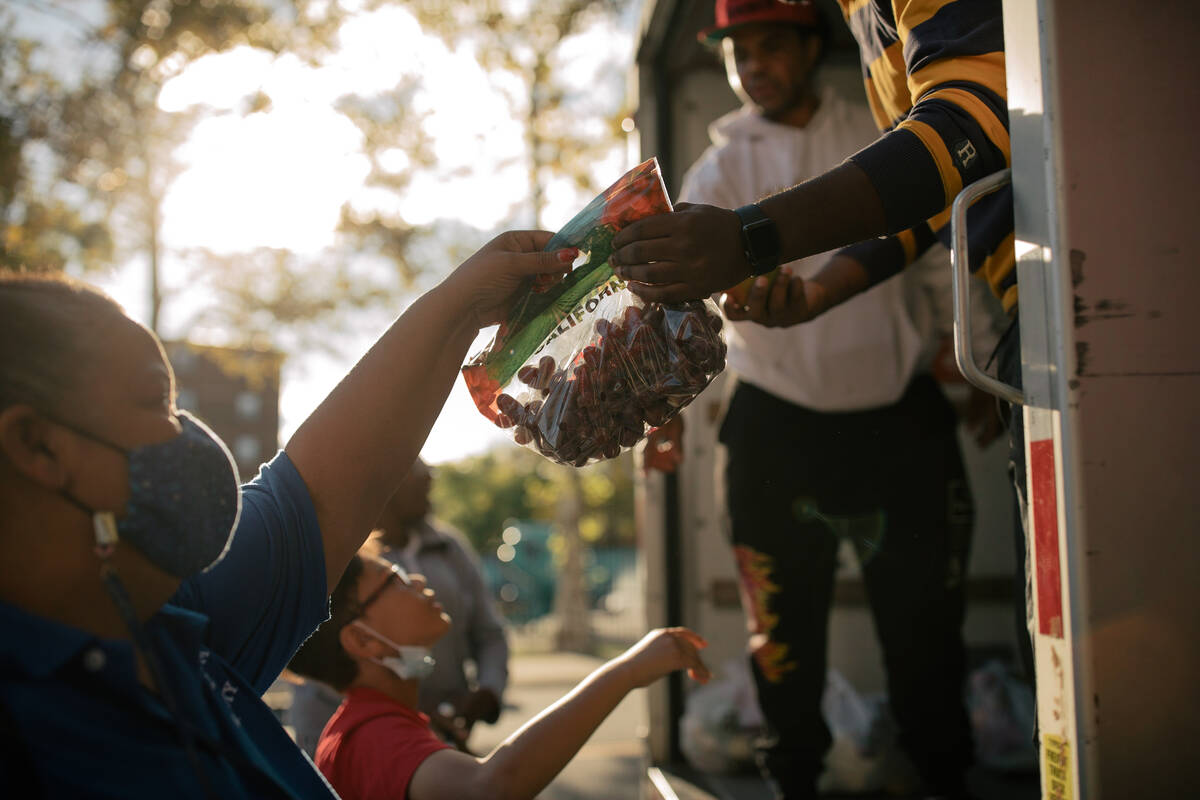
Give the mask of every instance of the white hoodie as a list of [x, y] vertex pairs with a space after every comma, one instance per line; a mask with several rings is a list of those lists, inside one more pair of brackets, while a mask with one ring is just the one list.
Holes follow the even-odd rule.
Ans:
[[[902, 278], [897, 275], [806, 323], [785, 328], [768, 328], [749, 321], [728, 324], [729, 364], [742, 379], [787, 401], [813, 410], [829, 412], [861, 410], [895, 403], [902, 395], [921, 359], [925, 345], [907, 309]], [[804, 129], [766, 120], [751, 105], [727, 114], [709, 126], [712, 144], [685, 175], [680, 200], [732, 208], [753, 202], [827, 171], [877, 138], [879, 133], [866, 106], [847, 103], [830, 86], [820, 92], [820, 106]], [[808, 278], [820, 270], [831, 254], [825, 253], [790, 262], [794, 274]]]

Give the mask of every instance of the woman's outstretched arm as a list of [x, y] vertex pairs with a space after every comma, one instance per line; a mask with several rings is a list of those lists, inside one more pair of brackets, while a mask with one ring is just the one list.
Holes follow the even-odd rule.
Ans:
[[481, 327], [499, 321], [521, 281], [531, 274], [563, 272], [574, 258], [576, 251], [541, 252], [552, 234], [535, 230], [503, 233], [479, 250], [436, 287], [418, 299], [395, 321], [290, 438], [285, 449], [306, 484], [315, 506], [324, 542], [328, 586], [335, 586], [348, 561], [368, 534], [391, 493], [413, 463], [445, 401], [469, 347]]

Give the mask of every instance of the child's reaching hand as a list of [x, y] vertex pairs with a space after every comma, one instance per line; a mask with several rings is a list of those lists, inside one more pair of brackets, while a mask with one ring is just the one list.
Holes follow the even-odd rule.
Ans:
[[675, 670], [686, 669], [693, 679], [706, 683], [711, 675], [697, 652], [708, 644], [690, 629], [679, 627], [651, 631], [623, 654], [605, 663], [558, 701], [529, 721], [485, 758], [474, 758], [449, 748], [430, 754], [413, 775], [406, 796], [412, 800], [469, 800], [500, 797], [533, 800], [582, 747], [609, 713], [635, 688], [644, 687]]
[[687, 628], [676, 627], [652, 630], [615, 660], [625, 667], [637, 687], [643, 687], [676, 670], [686, 668], [690, 677], [701, 683], [706, 683], [712, 675], [701, 659], [698, 651], [706, 647], [707, 643], [702, 637]]

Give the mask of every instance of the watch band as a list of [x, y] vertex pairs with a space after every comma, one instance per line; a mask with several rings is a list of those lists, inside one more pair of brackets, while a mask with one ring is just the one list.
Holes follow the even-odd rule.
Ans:
[[741, 231], [744, 251], [753, 276], [763, 275], [773, 270], [779, 265], [780, 245], [778, 230], [774, 221], [768, 217], [755, 202], [738, 208], [734, 210], [743, 224]]

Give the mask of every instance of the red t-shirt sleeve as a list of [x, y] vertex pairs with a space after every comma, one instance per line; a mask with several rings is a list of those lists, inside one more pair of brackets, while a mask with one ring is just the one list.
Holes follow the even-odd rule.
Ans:
[[318, 746], [316, 764], [343, 800], [405, 800], [410, 780], [418, 767], [430, 754], [449, 747], [435, 736], [428, 726], [396, 716], [386, 716], [368, 720], [343, 736], [328, 730]]

